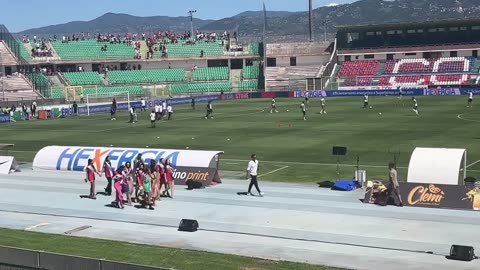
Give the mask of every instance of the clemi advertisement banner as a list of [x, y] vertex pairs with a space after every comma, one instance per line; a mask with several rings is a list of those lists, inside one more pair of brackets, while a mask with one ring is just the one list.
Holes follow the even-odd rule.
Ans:
[[[419, 207], [436, 208], [464, 209], [469, 210], [480, 210], [480, 188], [472, 186], [449, 185], [437, 184], [407, 183], [400, 183], [400, 193], [405, 206]], [[378, 203], [381, 193], [387, 192], [386, 184], [381, 182], [377, 182], [371, 187], [367, 188], [365, 195], [364, 203], [370, 203], [374, 204]]]
[[72, 146], [48, 146], [41, 149], [36, 155], [33, 161], [33, 170], [40, 170], [75, 171], [84, 171], [87, 165], [88, 159], [92, 159], [96, 168], [101, 169], [105, 158], [109, 156], [114, 170], [127, 162], [132, 162], [136, 158], [138, 154], [142, 154], [142, 159], [149, 164], [152, 159], [157, 161], [161, 158], [170, 159], [172, 166], [208, 168], [212, 168], [216, 170], [216, 165], [220, 155], [224, 153], [221, 151], [207, 151], [185, 150], [160, 149], [138, 148], [102, 147]]

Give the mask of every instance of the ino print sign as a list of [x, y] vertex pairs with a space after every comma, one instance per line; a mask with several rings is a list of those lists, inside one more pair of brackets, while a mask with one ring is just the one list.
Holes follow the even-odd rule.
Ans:
[[127, 162], [132, 162], [138, 154], [142, 154], [143, 160], [148, 163], [152, 160], [158, 161], [160, 158], [169, 159], [173, 166], [200, 167], [209, 168], [213, 161], [218, 160], [218, 156], [224, 152], [218, 151], [205, 151], [183, 150], [161, 149], [137, 148], [94, 147], [64, 146], [49, 146], [40, 150], [36, 155], [33, 162], [33, 170], [40, 170], [75, 171], [84, 171], [88, 161], [88, 159], [92, 159], [96, 168], [101, 168], [106, 157], [109, 156], [112, 163], [112, 168], [117, 168]]

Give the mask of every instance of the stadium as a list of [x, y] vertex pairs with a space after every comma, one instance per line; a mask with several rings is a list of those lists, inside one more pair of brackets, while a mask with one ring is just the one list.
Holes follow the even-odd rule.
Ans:
[[[368, 269], [479, 269], [480, 263], [473, 250], [480, 250], [480, 241], [473, 236], [480, 221], [480, 191], [479, 112], [477, 97], [480, 92], [480, 18], [363, 25], [337, 25], [334, 37], [319, 41], [314, 39], [310, 22], [310, 40], [273, 42], [267, 37], [268, 21], [265, 10], [263, 36], [254, 41], [237, 37], [237, 32], [199, 32], [186, 27], [185, 32], [163, 31], [142, 34], [124, 33], [60, 33], [46, 36], [14, 34], [0, 24], [0, 192], [0, 269], [56, 270], [60, 269]], [[162, 184], [153, 197], [138, 182], [139, 163], [144, 163], [147, 179], [157, 168], [154, 162], [171, 161], [170, 184], [162, 195]], [[124, 192], [122, 184], [104, 179], [109, 173], [136, 182]], [[130, 179], [122, 173], [127, 162], [135, 168]], [[258, 177], [260, 190], [247, 190], [254, 180]], [[252, 154], [259, 160], [254, 171], [250, 166]], [[105, 169], [107, 155], [112, 163]]]

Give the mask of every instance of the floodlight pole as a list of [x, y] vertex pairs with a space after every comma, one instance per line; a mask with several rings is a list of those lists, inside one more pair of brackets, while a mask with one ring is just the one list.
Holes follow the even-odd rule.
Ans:
[[324, 19], [322, 23], [324, 27], [324, 42], [327, 42], [327, 26], [331, 21], [327, 19]]
[[193, 30], [194, 32], [193, 21], [193, 14], [197, 12], [196, 10], [189, 10], [188, 13], [190, 18], [191, 30], [191, 37], [195, 36], [194, 35]]
[[313, 40], [313, 0], [309, 0], [309, 41], [312, 42]]

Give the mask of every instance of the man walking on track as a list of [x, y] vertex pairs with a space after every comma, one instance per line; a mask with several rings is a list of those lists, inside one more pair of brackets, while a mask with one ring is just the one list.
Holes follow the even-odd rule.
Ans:
[[392, 162], [390, 162], [389, 165], [389, 181], [388, 194], [388, 198], [390, 198], [393, 191], [399, 202], [398, 206], [403, 206], [403, 202], [401, 196], [399, 188], [399, 185], [397, 176], [397, 172], [395, 168], [395, 164]]
[[250, 178], [250, 182], [247, 195], [255, 196], [251, 193], [251, 190], [254, 185], [259, 194], [259, 196], [263, 197], [264, 193], [260, 191], [258, 184], [257, 178], [258, 172], [258, 161], [255, 154], [251, 154], [251, 159], [248, 164], [247, 171], [246, 179]]

